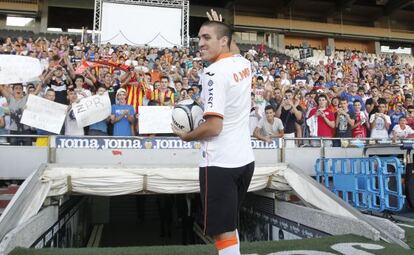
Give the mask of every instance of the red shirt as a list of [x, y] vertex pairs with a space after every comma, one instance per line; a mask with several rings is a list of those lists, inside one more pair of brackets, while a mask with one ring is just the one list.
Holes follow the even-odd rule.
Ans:
[[[334, 137], [334, 129], [328, 126], [328, 124], [327, 124], [322, 116], [318, 116], [318, 137]], [[333, 121], [335, 121], [335, 116], [333, 112], [328, 109], [325, 109], [324, 112], [328, 120]], [[316, 114], [316, 113], [318, 109], [317, 107], [311, 110], [309, 114], [309, 118]]]

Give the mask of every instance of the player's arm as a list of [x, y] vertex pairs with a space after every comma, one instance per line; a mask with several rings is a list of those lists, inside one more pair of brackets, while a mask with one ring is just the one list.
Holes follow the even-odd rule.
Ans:
[[174, 133], [178, 135], [182, 140], [186, 141], [205, 140], [219, 135], [221, 132], [223, 128], [223, 119], [219, 116], [209, 115], [205, 117], [205, 121], [199, 125], [196, 129], [187, 133], [180, 130], [176, 128], [172, 125], [172, 126]]

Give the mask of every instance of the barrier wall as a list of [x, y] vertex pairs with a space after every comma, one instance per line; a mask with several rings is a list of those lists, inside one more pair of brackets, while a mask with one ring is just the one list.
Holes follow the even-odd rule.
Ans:
[[[51, 147], [19, 146], [0, 146], [0, 161], [0, 180], [15, 179], [23, 180], [43, 163], [57, 163], [77, 165], [139, 165], [145, 167], [197, 167], [200, 155], [200, 144], [196, 142], [190, 143], [185, 143], [174, 137], [157, 137], [153, 138], [135, 137], [120, 138], [108, 137], [68, 137], [60, 136], [51, 138]], [[281, 162], [294, 164], [309, 175], [314, 175], [313, 165], [319, 157], [364, 157], [364, 148], [346, 147], [348, 148], [334, 147], [303, 147], [285, 148], [280, 140], [275, 140], [272, 145], [256, 140], [252, 140], [257, 166], [271, 166]], [[382, 148], [372, 148], [368, 149], [369, 154], [392, 155], [406, 153], [397, 146]]]
[[11, 179], [17, 179], [24, 180], [35, 170], [43, 163], [48, 163], [48, 147], [21, 146], [0, 146], [0, 180]]

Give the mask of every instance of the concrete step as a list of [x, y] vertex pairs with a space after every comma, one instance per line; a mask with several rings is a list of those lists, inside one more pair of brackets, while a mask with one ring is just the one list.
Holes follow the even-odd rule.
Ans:
[[1, 194], [0, 197], [0, 208], [6, 208], [9, 203], [13, 197], [15, 195], [13, 194]]
[[0, 188], [0, 195], [5, 194], [15, 194], [20, 186], [18, 185], [13, 184], [11, 185], [7, 186], [9, 187], [4, 187]]

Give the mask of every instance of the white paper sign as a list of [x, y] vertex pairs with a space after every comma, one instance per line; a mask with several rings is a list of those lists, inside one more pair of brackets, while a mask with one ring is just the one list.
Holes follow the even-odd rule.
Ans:
[[21, 119], [21, 123], [56, 134], [59, 134], [63, 125], [65, 119], [66, 113], [67, 105], [60, 104], [43, 98], [38, 96], [33, 95], [29, 95], [27, 103]]
[[42, 73], [42, 68], [41, 64], [39, 60], [35, 58], [25, 56], [7, 55], [0, 55], [0, 84], [9, 84], [27, 82], [31, 81], [38, 80], [38, 76]]
[[296, 80], [296, 85], [297, 85], [301, 82], [304, 86], [306, 84], [306, 80], [305, 80], [300, 79]]
[[173, 133], [171, 126], [172, 112], [173, 108], [169, 106], [139, 106], [139, 134], [152, 134], [169, 133]]
[[110, 99], [108, 93], [103, 94], [102, 96], [98, 95], [84, 98], [78, 103], [72, 104], [72, 107], [75, 118], [76, 118], [78, 127], [85, 127], [103, 120], [110, 116], [111, 112], [111, 104]]

